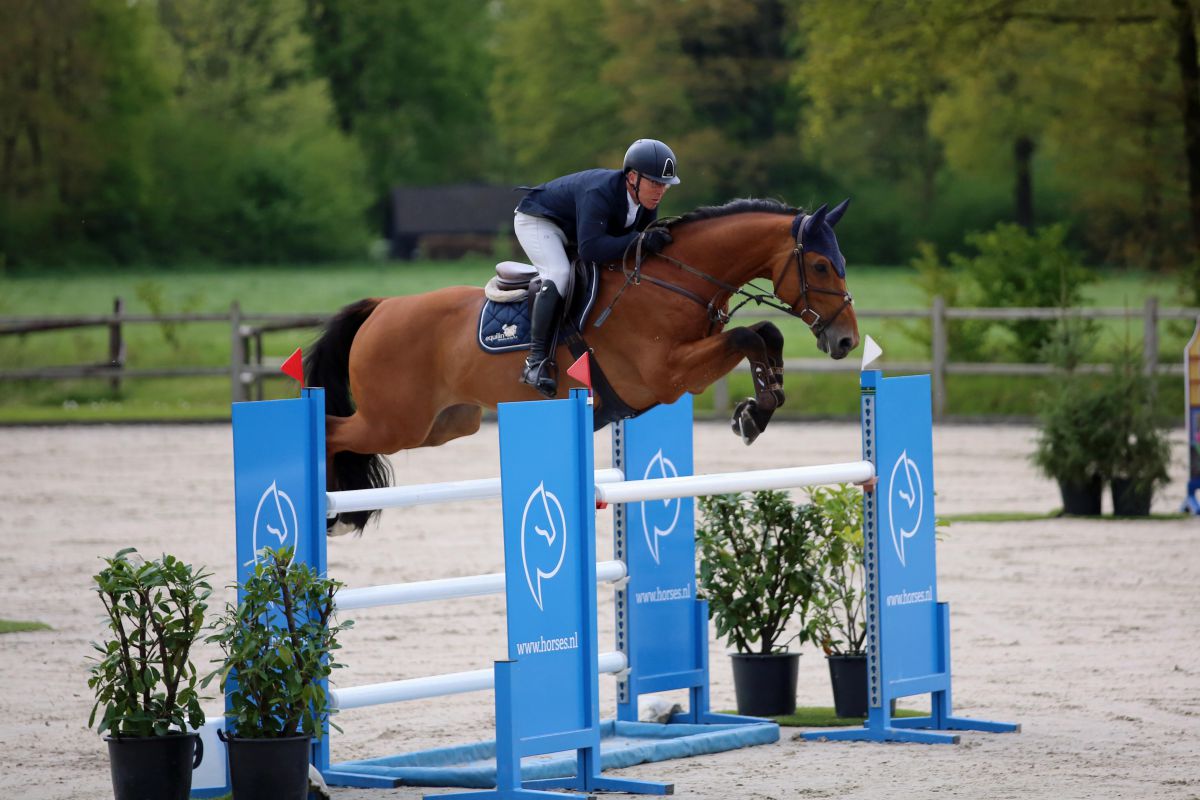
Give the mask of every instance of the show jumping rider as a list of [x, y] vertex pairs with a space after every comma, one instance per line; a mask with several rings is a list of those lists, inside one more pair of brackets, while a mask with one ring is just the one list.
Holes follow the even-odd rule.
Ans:
[[571, 266], [566, 247], [575, 246], [582, 261], [602, 263], [620, 260], [634, 240], [641, 234], [643, 255], [656, 253], [672, 241], [669, 233], [661, 227], [642, 233], [656, 218], [658, 205], [669, 186], [678, 184], [675, 155], [662, 141], [640, 138], [627, 149], [622, 170], [592, 169], [564, 176], [532, 188], [516, 208], [514, 223], [516, 237], [543, 281], [534, 301], [531, 313], [531, 348], [520, 379], [549, 398], [557, 394], [557, 369], [554, 359], [554, 344], [564, 299], [570, 286]]

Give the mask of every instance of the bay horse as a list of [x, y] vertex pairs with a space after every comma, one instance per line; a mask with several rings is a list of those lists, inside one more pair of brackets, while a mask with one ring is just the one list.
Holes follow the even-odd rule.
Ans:
[[[808, 213], [773, 200], [744, 199], [696, 210], [665, 222], [674, 240], [660, 254], [643, 256], [638, 241], [620, 263], [598, 266], [600, 283], [596, 302], [582, 329], [594, 357], [593, 376], [599, 367], [613, 391], [596, 396], [596, 426], [677, 400], [685, 392], [699, 393], [747, 358], [756, 395], [739, 402], [732, 419], [734, 431], [751, 444], [783, 401], [783, 335], [770, 320], [728, 329], [730, 303], [762, 302], [801, 318], [814, 334], [819, 349], [841, 360], [860, 343], [857, 322], [845, 279], [845, 262], [832, 230], [850, 202]], [[306, 385], [326, 388], [328, 481], [330, 491], [389, 486], [391, 468], [381, 454], [437, 445], [477, 432], [483, 411], [503, 402], [544, 399], [533, 389], [518, 381], [525, 353], [486, 354], [477, 343], [477, 324], [485, 298], [482, 288], [456, 286], [417, 295], [364, 299], [347, 306], [332, 317], [304, 360]], [[335, 529], [361, 531], [375, 511], [342, 514]], [[560, 365], [573, 363], [560, 336], [555, 358]], [[755, 279], [771, 280], [771, 292], [742, 288]], [[558, 396], [580, 385], [563, 375]]]

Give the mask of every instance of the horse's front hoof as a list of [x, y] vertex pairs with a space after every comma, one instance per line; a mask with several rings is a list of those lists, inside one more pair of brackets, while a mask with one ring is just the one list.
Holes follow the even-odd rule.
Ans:
[[762, 431], [753, 415], [753, 411], [757, 408], [756, 400], [748, 398], [738, 403], [734, 410], [731, 421], [732, 430], [741, 438], [746, 445], [750, 445], [755, 441]]

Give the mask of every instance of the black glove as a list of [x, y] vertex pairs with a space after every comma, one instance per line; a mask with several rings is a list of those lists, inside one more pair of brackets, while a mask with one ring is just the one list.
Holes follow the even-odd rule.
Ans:
[[642, 243], [642, 250], [644, 254], [650, 255], [658, 253], [674, 240], [668, 231], [664, 228], [651, 228], [642, 233], [641, 237]]

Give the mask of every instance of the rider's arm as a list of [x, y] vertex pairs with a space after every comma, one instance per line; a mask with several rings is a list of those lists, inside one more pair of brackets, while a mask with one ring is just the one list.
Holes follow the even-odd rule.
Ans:
[[616, 261], [622, 258], [631, 242], [635, 240], [638, 234], [634, 232], [619, 236], [608, 235], [608, 223], [611, 212], [610, 205], [603, 192], [599, 189], [593, 188], [583, 193], [577, 203], [577, 236], [579, 257], [585, 261], [601, 263]]

